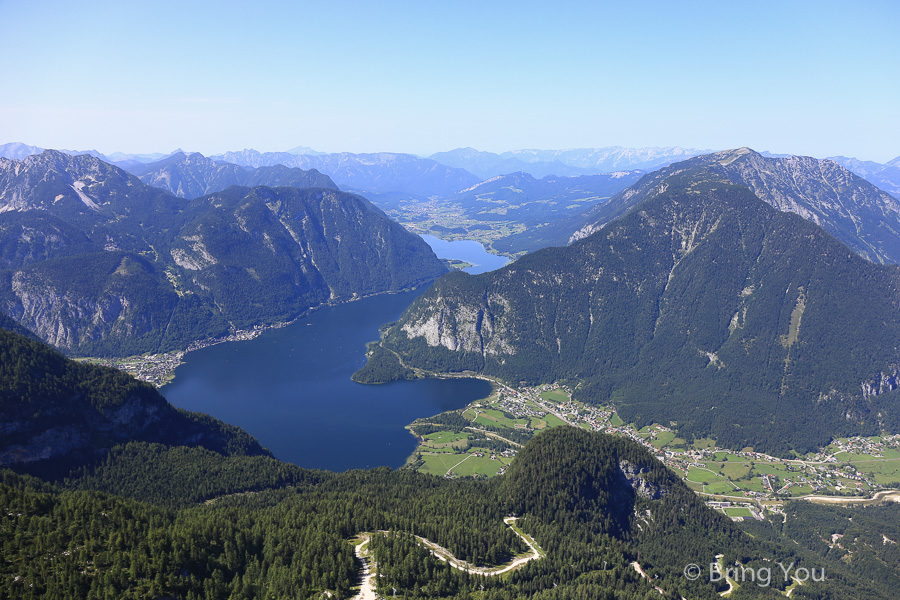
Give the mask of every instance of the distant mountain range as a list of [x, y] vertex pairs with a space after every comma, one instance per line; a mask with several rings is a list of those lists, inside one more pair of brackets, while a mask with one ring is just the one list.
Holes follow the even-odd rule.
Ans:
[[262, 185], [273, 187], [295, 187], [304, 188], [313, 187], [338, 189], [329, 177], [314, 170], [305, 170], [278, 165], [254, 168], [248, 168], [229, 163], [215, 161], [197, 153], [188, 154], [178, 152], [159, 161], [132, 166], [126, 169], [148, 185], [165, 189], [180, 197], [192, 199], [207, 194], [223, 190], [233, 185], [251, 187]]
[[31, 155], [40, 153], [44, 150], [38, 147], [16, 142], [0, 145], [0, 157], [17, 160], [21, 160]]
[[[809, 220], [774, 209], [752, 185], [732, 180], [737, 171], [752, 183], [761, 156], [740, 150], [689, 160], [648, 176], [617, 197], [620, 202], [639, 197], [622, 216], [567, 247], [546, 249], [526, 255], [502, 269], [476, 277], [456, 272], [439, 279], [387, 332], [367, 367], [355, 376], [363, 382], [408, 375], [410, 367], [442, 372], [472, 371], [529, 384], [569, 381], [583, 401], [615, 404], [623, 418], [638, 424], [673, 423], [684, 437], [714, 436], [721, 445], [778, 452], [806, 451], [829, 443], [833, 436], [900, 430], [900, 315], [900, 267], [876, 265], [862, 259]], [[782, 159], [787, 173], [799, 176], [799, 167], [844, 173], [845, 190], [856, 178], [833, 163], [798, 159]], [[782, 194], [768, 193], [786, 206], [800, 206], [804, 198]], [[784, 172], [776, 168], [759, 177], [758, 183], [780, 181]], [[403, 369], [389, 366], [394, 353], [402, 358]], [[868, 248], [880, 252], [885, 248], [872, 242]], [[797, 177], [798, 189], [805, 189], [806, 180]]]
[[861, 161], [854, 158], [849, 158], [841, 156], [835, 156], [830, 159], [865, 179], [881, 189], [890, 193], [900, 199], [900, 156], [884, 164], [868, 161]]
[[340, 153], [313, 156], [271, 152], [261, 153], [254, 150], [246, 150], [239, 152], [229, 152], [211, 158], [247, 167], [255, 168], [280, 164], [307, 170], [314, 169], [329, 176], [342, 189], [365, 194], [399, 192], [423, 198], [433, 196], [447, 196], [478, 183], [480, 178], [464, 170], [446, 166], [435, 161], [408, 154], [385, 153], [367, 154]]
[[[486, 481], [437, 477], [405, 469], [310, 471], [278, 461], [246, 432], [210, 417], [174, 408], [152, 388], [116, 370], [70, 360], [28, 335], [21, 323], [74, 352], [130, 353], [177, 347], [193, 339], [288, 318], [313, 305], [426, 283], [445, 270], [426, 246], [362, 198], [330, 187], [230, 187], [192, 199], [178, 197], [94, 156], [47, 151], [16, 160], [0, 159], [0, 529], [3, 533], [0, 597], [351, 598], [373, 565], [372, 593], [410, 598], [720, 598], [894, 598], [898, 583], [898, 505], [840, 507], [788, 501], [770, 520], [736, 523], [711, 509], [677, 474], [636, 441], [564, 426], [546, 428], [522, 446], [505, 474]], [[687, 440], [713, 434], [721, 445], [787, 454], [820, 446], [835, 436], [900, 431], [900, 266], [868, 263], [813, 223], [821, 222], [852, 238], [848, 222], [857, 223], [857, 251], [885, 257], [892, 247], [880, 237], [895, 211], [881, 193], [828, 161], [798, 158], [770, 159], [744, 149], [689, 160], [646, 176], [611, 200], [610, 223], [565, 248], [547, 248], [482, 276], [444, 275], [389, 328], [357, 379], [371, 381], [415, 375], [414, 368], [448, 372], [477, 371], [516, 383], [567, 382], [583, 400], [616, 404], [619, 414], [633, 423], [666, 423]], [[537, 179], [521, 172], [472, 186], [456, 197], [474, 211], [535, 209], [550, 214], [614, 191], [632, 173], [615, 176]], [[223, 184], [238, 172], [201, 157], [181, 156], [152, 172], [178, 189]], [[506, 577], [483, 576], [434, 557], [421, 543], [438, 545], [463, 560], [486, 567], [531, 558]], [[468, 422], [453, 411], [434, 417], [461, 432]], [[284, 176], [317, 178], [309, 172], [282, 166]], [[734, 583], [712, 575], [727, 564]]]
[[550, 175], [561, 176], [571, 176], [606, 173], [629, 170], [639, 170], [650, 171], [683, 159], [710, 152], [706, 150], [686, 149], [676, 147], [656, 148], [640, 148], [607, 147], [597, 148], [558, 150], [520, 150], [505, 152], [501, 154], [479, 151], [472, 148], [464, 148], [433, 154], [432, 159], [447, 165], [464, 169], [485, 179], [515, 172], [524, 172], [540, 178]]
[[423, 241], [402, 228], [363, 198], [329, 188], [232, 188], [189, 201], [141, 182], [137, 177], [89, 155], [72, 156], [52, 150], [18, 161], [0, 160], [0, 309], [60, 349], [83, 355], [126, 355], [184, 348], [192, 342], [263, 324], [290, 320], [312, 306], [376, 293], [411, 288], [427, 283], [447, 270]]
[[[551, 176], [566, 177], [631, 170], [651, 171], [688, 158], [712, 152], [705, 150], [670, 147], [626, 148], [617, 146], [598, 148], [555, 150], [515, 150], [499, 154], [463, 148], [433, 154], [427, 159], [407, 154], [384, 153], [368, 154], [335, 153], [326, 154], [304, 146], [299, 146], [284, 152], [264, 152], [245, 150], [209, 157], [219, 162], [229, 162], [246, 167], [272, 166], [277, 164], [309, 170], [316, 169], [329, 176], [343, 189], [377, 195], [403, 194], [420, 198], [453, 194], [481, 180], [517, 172], [527, 173], [537, 178]], [[884, 164], [840, 156], [829, 158], [891, 194], [900, 195], [900, 156]], [[88, 154], [126, 169], [140, 169], [142, 165], [159, 161], [177, 154], [190, 154], [179, 149], [169, 153], [134, 154], [118, 152], [106, 155], [94, 150], [79, 151], [60, 150], [73, 155]], [[43, 148], [15, 142], [0, 145], [0, 157], [20, 160], [32, 154], [40, 153]], [[465, 171], [476, 180], [461, 172], [439, 173], [429, 159], [447, 167]], [[788, 154], [761, 152], [766, 158], [788, 158]]]

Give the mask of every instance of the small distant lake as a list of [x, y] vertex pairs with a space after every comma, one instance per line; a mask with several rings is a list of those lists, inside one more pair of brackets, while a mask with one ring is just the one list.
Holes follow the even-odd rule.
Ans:
[[477, 274], [497, 269], [509, 263], [509, 258], [492, 254], [486, 251], [479, 242], [470, 240], [452, 241], [446, 241], [430, 235], [421, 235], [439, 258], [462, 260], [474, 266], [465, 269], [467, 273]]

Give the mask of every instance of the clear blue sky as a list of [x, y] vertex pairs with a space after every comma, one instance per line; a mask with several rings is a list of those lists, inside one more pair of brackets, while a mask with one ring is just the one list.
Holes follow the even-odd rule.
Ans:
[[135, 152], [169, 151], [177, 147], [209, 154], [238, 149], [283, 150], [302, 145], [325, 151], [392, 151], [425, 154], [467, 145], [489, 151], [530, 148], [677, 146], [718, 149], [742, 146], [823, 157], [838, 154], [883, 162], [900, 154], [900, 3], [894, 0], [845, 2], [766, 1], [730, 2], [624, 1], [620, 2], [390, 1], [245, 2], [181, 0], [176, 2], [0, 0], [0, 82], [0, 143], [15, 141], [46, 147]]

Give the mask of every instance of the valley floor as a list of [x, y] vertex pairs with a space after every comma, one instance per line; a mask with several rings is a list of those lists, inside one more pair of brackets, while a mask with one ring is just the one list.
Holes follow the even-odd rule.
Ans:
[[423, 472], [448, 478], [467, 477], [490, 477], [504, 473], [524, 441], [549, 428], [566, 425], [628, 437], [650, 449], [658, 459], [681, 476], [697, 493], [708, 497], [711, 506], [735, 520], [764, 518], [766, 513], [780, 512], [780, 505], [787, 499], [805, 498], [817, 502], [854, 503], [899, 499], [900, 493], [889, 490], [900, 485], [900, 435], [836, 439], [828, 446], [808, 455], [785, 459], [756, 452], [751, 448], [736, 451], [716, 447], [713, 439], [703, 439], [688, 443], [669, 428], [658, 424], [639, 429], [622, 421], [613, 408], [587, 405], [571, 399], [571, 390], [564, 386], [550, 385], [514, 388], [492, 379], [496, 391], [491, 397], [471, 404], [462, 410], [416, 421], [407, 428], [421, 441], [406, 466]]

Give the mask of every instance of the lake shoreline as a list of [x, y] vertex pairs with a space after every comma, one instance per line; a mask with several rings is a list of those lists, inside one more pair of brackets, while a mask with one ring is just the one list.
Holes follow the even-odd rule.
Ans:
[[366, 344], [378, 339], [381, 324], [395, 320], [421, 290], [397, 294], [384, 294], [313, 311], [307, 317], [279, 330], [271, 330], [243, 344], [217, 344], [192, 353], [180, 368], [173, 382], [161, 391], [172, 404], [186, 410], [205, 413], [246, 430], [282, 460], [308, 468], [321, 468], [335, 471], [382, 466], [400, 468], [415, 449], [416, 441], [404, 428], [417, 419], [460, 408], [492, 392], [492, 384], [481, 379], [453, 377], [399, 382], [376, 387], [356, 383], [350, 378], [365, 359]]
[[380, 292], [334, 301], [329, 301], [309, 308], [288, 321], [254, 326], [250, 329], [236, 331], [226, 336], [195, 341], [182, 350], [163, 353], [151, 353], [118, 358], [96, 357], [79, 357], [74, 360], [119, 369], [140, 380], [154, 385], [157, 389], [162, 390], [175, 379], [175, 371], [185, 363], [185, 358], [189, 353], [226, 343], [254, 340], [267, 331], [282, 329], [288, 327], [322, 309], [332, 308], [376, 297], [401, 294], [417, 291], [425, 286], [418, 286], [413, 288]]

